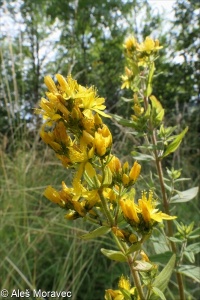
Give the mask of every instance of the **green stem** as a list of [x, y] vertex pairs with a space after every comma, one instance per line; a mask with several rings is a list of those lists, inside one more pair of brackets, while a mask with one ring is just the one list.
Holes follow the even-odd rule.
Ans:
[[139, 293], [140, 300], [146, 300], [142, 289], [142, 285], [140, 279], [138, 271], [134, 270], [132, 266], [133, 265], [133, 261], [131, 256], [128, 257], [128, 262], [131, 272], [131, 273], [133, 277], [134, 283], [137, 289], [138, 295]]
[[99, 189], [98, 193], [100, 197], [103, 210], [106, 217], [109, 222], [110, 222], [110, 226], [113, 227], [114, 225], [114, 221], [112, 216], [109, 210], [107, 205], [106, 200], [103, 195], [102, 189]]
[[[138, 271], [134, 270], [133, 267], [133, 263], [134, 261], [131, 255], [129, 255], [127, 256], [128, 260], [128, 264], [134, 281], [134, 284], [137, 290], [138, 294], [140, 298], [140, 300], [146, 300], [142, 289], [142, 285], [140, 279]], [[112, 235], [115, 242], [118, 247], [122, 252], [124, 254], [125, 254], [127, 249], [127, 245], [126, 244], [121, 242], [115, 235], [112, 231]]]
[[[149, 126], [152, 133], [152, 141], [154, 148], [154, 150], [153, 150], [155, 158], [156, 166], [159, 178], [160, 186], [162, 194], [163, 200], [164, 212], [169, 215], [170, 215], [169, 203], [167, 197], [167, 195], [164, 183], [164, 178], [163, 173], [161, 160], [159, 158], [158, 153], [156, 148], [157, 146], [157, 140], [155, 130], [150, 120], [149, 125], [151, 126]], [[181, 274], [177, 273], [176, 272], [177, 282], [178, 282], [180, 299], [183, 300], [185, 299], [184, 291], [183, 282]], [[167, 222], [167, 226], [168, 236], [173, 236], [173, 230], [172, 223], [169, 219]], [[170, 241], [172, 251], [176, 254], [177, 254], [177, 251], [176, 246], [174, 242]], [[147, 109], [149, 104], [148, 103], [148, 98], [146, 97], [144, 97], [144, 103], [145, 109]]]

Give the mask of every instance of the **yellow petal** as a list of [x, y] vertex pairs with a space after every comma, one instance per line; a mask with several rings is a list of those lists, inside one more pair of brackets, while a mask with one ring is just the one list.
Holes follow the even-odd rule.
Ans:
[[176, 216], [171, 216], [161, 212], [157, 212], [159, 213], [153, 214], [151, 215], [151, 219], [155, 220], [157, 222], [162, 222], [163, 218], [165, 220], [171, 220], [177, 218]]
[[44, 82], [48, 88], [50, 92], [54, 93], [58, 92], [55, 84], [53, 80], [50, 76], [45, 76], [44, 81]]

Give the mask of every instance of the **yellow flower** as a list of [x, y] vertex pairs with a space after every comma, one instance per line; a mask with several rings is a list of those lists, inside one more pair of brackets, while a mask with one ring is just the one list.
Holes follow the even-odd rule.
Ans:
[[129, 175], [130, 180], [133, 180], [135, 182], [139, 176], [141, 169], [141, 165], [135, 161], [132, 168], [131, 169]]
[[91, 117], [91, 110], [102, 115], [105, 117], [111, 117], [102, 111], [107, 107], [104, 105], [105, 99], [103, 98], [99, 98], [96, 91], [94, 87], [87, 88], [80, 85], [71, 76], [71, 75], [66, 78], [59, 74], [55, 74], [59, 84], [60, 85], [56, 86], [53, 80], [49, 75], [45, 77], [44, 81], [49, 91], [46, 94], [49, 99], [48, 101], [44, 98], [41, 99], [40, 104], [41, 109], [37, 109], [36, 112], [42, 114], [44, 118], [50, 120], [55, 121], [59, 119], [59, 118], [63, 118], [67, 121], [69, 121], [69, 115], [71, 112], [71, 117], [80, 120], [82, 114], [86, 117], [90, 119]]
[[116, 193], [113, 189], [109, 188], [106, 188], [103, 190], [103, 194], [106, 199], [108, 199], [108, 201], [113, 202], [115, 202], [117, 198], [117, 194]]
[[133, 106], [134, 113], [138, 116], [141, 116], [144, 112], [144, 108], [142, 107], [141, 106], [139, 103], [135, 103]]
[[116, 156], [112, 155], [112, 157], [108, 164], [108, 166], [112, 173], [118, 173], [120, 171], [121, 167], [121, 163], [120, 161]]
[[138, 241], [138, 237], [134, 234], [130, 234], [129, 238], [128, 238], [130, 243], [132, 243], [132, 244], [137, 242]]
[[140, 44], [137, 45], [137, 50], [140, 52], [147, 52], [145, 53], [150, 54], [152, 52], [154, 52], [164, 47], [160, 46], [159, 45], [159, 41], [157, 40], [154, 41], [151, 37], [146, 37], [145, 41]]
[[165, 220], [171, 220], [177, 218], [176, 216], [171, 216], [161, 212], [162, 211], [157, 211], [159, 210], [154, 207], [156, 207], [156, 203], [154, 199], [153, 198], [153, 192], [151, 191], [150, 190], [149, 195], [147, 200], [146, 192], [143, 192], [142, 195], [142, 199], [139, 199], [138, 202], [139, 208], [141, 212], [143, 218], [146, 223], [148, 223], [152, 220], [158, 222], [162, 222], [163, 218]]
[[130, 180], [128, 175], [127, 174], [123, 174], [122, 177], [122, 181], [125, 186], [129, 184]]
[[124, 234], [123, 230], [119, 229], [116, 227], [112, 227], [112, 232], [119, 238], [123, 239], [123, 241], [125, 237]]
[[96, 151], [97, 155], [102, 156], [104, 156], [106, 154], [107, 150], [109, 150], [112, 144], [112, 137], [111, 133], [108, 128], [104, 123], [102, 127], [103, 128], [98, 128], [98, 129], [95, 133], [94, 143], [94, 147]]
[[45, 85], [48, 87], [49, 91], [53, 93], [57, 93], [58, 91], [56, 86], [52, 78], [48, 75], [49, 76], [45, 76], [44, 81]]
[[54, 140], [54, 136], [52, 132], [46, 132], [43, 130], [41, 130], [40, 135], [43, 141], [48, 145], [56, 152], [62, 151], [60, 150], [62, 149], [60, 144]]
[[85, 207], [87, 210], [87, 211], [92, 209], [97, 202], [100, 202], [100, 199], [97, 188], [96, 190], [87, 191], [83, 192], [82, 196], [83, 196], [85, 200], [86, 198]]
[[118, 285], [118, 287], [129, 291], [131, 286], [130, 287], [130, 283], [128, 279], [127, 279], [122, 275], [120, 278]]
[[94, 150], [92, 146], [92, 148], [88, 150], [87, 144], [83, 138], [82, 140], [81, 138], [79, 146], [74, 143], [71, 147], [68, 147], [69, 151], [69, 156], [70, 160], [73, 164], [78, 163], [82, 163], [86, 162], [91, 158], [94, 156]]
[[44, 142], [50, 146], [56, 153], [59, 152], [66, 152], [67, 148], [71, 146], [72, 144], [71, 138], [68, 135], [66, 131], [66, 128], [63, 122], [59, 121], [57, 121], [54, 129], [53, 132], [46, 132], [45, 130], [45, 126], [46, 124], [43, 125], [41, 131], [40, 130], [40, 135]]
[[72, 78], [71, 75], [67, 76], [66, 80], [62, 75], [58, 74], [56, 74], [56, 77], [60, 85], [59, 87], [59, 91], [63, 98], [67, 100], [71, 98], [71, 99], [75, 99], [79, 89], [79, 85], [78, 85], [77, 81]]
[[122, 169], [124, 173], [127, 173], [129, 169], [129, 164], [127, 160], [123, 165]]
[[63, 202], [58, 191], [53, 188], [52, 186], [48, 186], [44, 192], [44, 196], [49, 200], [54, 203], [63, 205]]
[[[124, 300], [126, 299], [122, 292], [123, 291], [117, 290], [108, 289], [107, 291], [106, 289], [105, 300], [111, 300], [109, 299], [116, 300]], [[118, 286], [121, 289], [123, 289], [127, 291], [132, 295], [134, 295], [136, 290], [134, 286], [132, 289], [129, 280], [127, 279], [122, 275], [119, 281]]]
[[95, 125], [97, 125], [95, 121], [95, 116], [99, 114], [95, 114], [95, 115], [94, 117], [91, 110], [89, 114], [88, 112], [88, 117], [84, 116], [80, 121], [80, 123], [82, 127], [82, 128], [86, 129], [84, 130], [91, 134], [95, 133], [94, 132]]
[[130, 81], [128, 77], [129, 76], [123, 75], [122, 74], [121, 78], [123, 82], [122, 87], [121, 85], [121, 89], [125, 89], [123, 88], [129, 89], [130, 87]]
[[97, 95], [96, 90], [92, 87], [88, 88], [82, 87], [84, 86], [79, 85], [79, 93], [77, 93], [76, 98], [81, 99], [81, 104], [78, 105], [80, 106], [78, 107], [83, 108], [83, 114], [87, 117], [89, 116], [90, 110], [92, 110], [101, 115], [105, 117], [107, 117], [112, 118], [107, 114], [105, 113], [101, 110], [105, 110], [106, 106], [102, 104], [106, 101], [105, 100], [104, 98], [99, 98]]
[[83, 137], [82, 135], [82, 140], [85, 144], [89, 145], [89, 144], [93, 145], [94, 137], [89, 133], [85, 130], [84, 129], [82, 133]]
[[130, 36], [125, 40], [125, 44], [124, 42], [123, 46], [127, 51], [135, 50], [137, 43], [136, 38], [135, 40], [134, 36]]
[[67, 188], [64, 182], [62, 182], [62, 190], [58, 192], [58, 191], [53, 188], [52, 186], [48, 186], [44, 192], [44, 196], [49, 200], [52, 202], [57, 204], [62, 207], [69, 207], [72, 200], [72, 189]]
[[135, 223], [139, 223], [140, 221], [140, 220], [137, 213], [137, 207], [133, 200], [127, 199], [123, 200], [122, 198], [120, 201], [120, 205], [123, 213], [125, 217], [135, 222]]
[[85, 209], [85, 203], [84, 201], [80, 202], [76, 201], [73, 201], [72, 203], [75, 211], [81, 216], [84, 217], [86, 215], [87, 211]]
[[65, 218], [69, 220], [74, 220], [78, 218], [79, 217], [78, 213], [74, 211], [71, 211], [65, 215]]
[[110, 299], [115, 300], [123, 300], [125, 299], [121, 291], [119, 290], [115, 290], [110, 289], [106, 290], [105, 296], [105, 300], [112, 300]]

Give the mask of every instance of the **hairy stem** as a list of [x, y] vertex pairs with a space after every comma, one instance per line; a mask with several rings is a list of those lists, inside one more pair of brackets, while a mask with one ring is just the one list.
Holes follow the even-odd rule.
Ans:
[[102, 192], [102, 188], [101, 190], [100, 188], [98, 193], [101, 200], [102, 207], [105, 215], [110, 224], [111, 227], [115, 226], [114, 225], [114, 221], [112, 216], [109, 210], [105, 199]]
[[[164, 212], [169, 215], [170, 215], [170, 213], [169, 204], [165, 187], [164, 183], [164, 179], [162, 165], [161, 161], [159, 158], [157, 148], [156, 150], [157, 145], [157, 141], [155, 129], [153, 127], [151, 121], [149, 122], [149, 126], [152, 133], [152, 141], [154, 148], [153, 152], [154, 152], [155, 159], [157, 171], [159, 177], [159, 181], [163, 199]], [[180, 299], [183, 300], [185, 299], [184, 291], [183, 282], [181, 274], [177, 273], [176, 274], [179, 290]], [[169, 219], [167, 222], [167, 234], [169, 237], [173, 236], [173, 230], [172, 223]], [[174, 242], [170, 241], [172, 251], [177, 255], [177, 251], [176, 246]], [[145, 109], [149, 106], [147, 97], [144, 97], [144, 101]]]
[[[134, 261], [131, 255], [128, 255], [128, 261], [127, 261], [133, 278], [134, 284], [137, 290], [138, 294], [140, 298], [140, 300], [145, 300], [145, 297], [143, 291], [142, 286], [139, 275], [138, 271], [134, 270], [133, 267], [133, 263]], [[115, 235], [112, 231], [112, 235], [115, 242], [119, 249], [125, 254], [125, 253], [127, 249], [128, 248], [126, 244], [121, 242]]]
[[131, 272], [131, 273], [133, 277], [134, 283], [137, 289], [138, 295], [139, 293], [140, 300], [145, 300], [145, 297], [143, 291], [142, 286], [139, 275], [138, 271], [134, 270], [132, 264], [133, 266], [133, 261], [131, 256], [128, 257], [128, 262]]

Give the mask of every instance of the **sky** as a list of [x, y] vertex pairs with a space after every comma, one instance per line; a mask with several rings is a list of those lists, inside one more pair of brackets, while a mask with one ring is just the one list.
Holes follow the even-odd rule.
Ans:
[[170, 20], [172, 20], [174, 16], [173, 7], [173, 6], [176, 1], [174, 0], [148, 0], [148, 1], [151, 5], [153, 9], [158, 10], [160, 11], [158, 12], [163, 12], [163, 13], [168, 16], [166, 17]]

